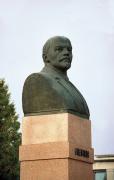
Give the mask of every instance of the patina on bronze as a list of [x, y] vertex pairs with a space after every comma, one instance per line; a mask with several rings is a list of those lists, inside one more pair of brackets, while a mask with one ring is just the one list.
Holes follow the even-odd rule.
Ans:
[[34, 73], [29, 76], [28, 77], [25, 82], [23, 89], [22, 101], [24, 114], [25, 116], [29, 116], [42, 114], [46, 114], [61, 113], [66, 112], [78, 115], [78, 116], [83, 117], [89, 119], [89, 110], [86, 102], [84, 98], [79, 91], [69, 80], [67, 76], [67, 70], [71, 67], [72, 57], [72, 46], [70, 41], [68, 38], [61, 36], [57, 36], [49, 39], [45, 44], [43, 48], [43, 52], [42, 54], [45, 66], [44, 67], [40, 73]]

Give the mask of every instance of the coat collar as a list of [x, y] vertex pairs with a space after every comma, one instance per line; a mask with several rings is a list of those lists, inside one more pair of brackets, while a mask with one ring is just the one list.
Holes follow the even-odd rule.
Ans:
[[67, 81], [69, 81], [68, 77], [66, 76], [68, 75], [64, 75], [53, 68], [46, 66], [41, 70], [41, 73], [44, 73], [45, 75], [45, 73], [54, 78], [60, 80], [58, 79], [63, 79]]

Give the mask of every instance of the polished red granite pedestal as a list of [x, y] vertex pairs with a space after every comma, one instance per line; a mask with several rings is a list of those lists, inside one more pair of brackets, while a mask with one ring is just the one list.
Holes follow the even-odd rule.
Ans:
[[92, 168], [93, 160], [93, 150], [91, 147], [91, 121], [68, 113], [59, 114], [45, 115], [24, 117], [22, 125], [22, 144], [20, 147], [19, 157], [20, 159], [20, 179], [23, 180], [93, 180], [93, 172]]

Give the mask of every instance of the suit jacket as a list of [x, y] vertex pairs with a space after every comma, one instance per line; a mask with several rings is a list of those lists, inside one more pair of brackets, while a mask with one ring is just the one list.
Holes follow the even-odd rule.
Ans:
[[44, 69], [39, 73], [35, 73], [30, 75], [26, 80], [23, 88], [23, 92], [22, 99], [23, 109], [25, 116], [31, 115], [44, 114], [49, 114], [67, 112], [89, 119], [89, 110], [86, 102], [84, 98], [76, 87], [69, 81], [67, 77], [62, 75], [54, 70], [49, 68], [50, 67], [44, 67]]

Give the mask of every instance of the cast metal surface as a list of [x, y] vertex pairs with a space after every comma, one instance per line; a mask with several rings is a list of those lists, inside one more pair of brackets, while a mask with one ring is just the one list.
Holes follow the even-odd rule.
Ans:
[[45, 66], [44, 67], [40, 73], [34, 73], [29, 76], [26, 80], [24, 84], [22, 97], [23, 111], [25, 116], [29, 116], [41, 114], [48, 114], [59, 113], [68, 112], [89, 119], [89, 110], [86, 102], [84, 98], [77, 88], [70, 82], [67, 76], [67, 70], [71, 67], [72, 57], [72, 46], [70, 41], [68, 38], [61, 36], [55, 36], [57, 37], [50, 38], [45, 44], [43, 48], [43, 52], [42, 54]]

